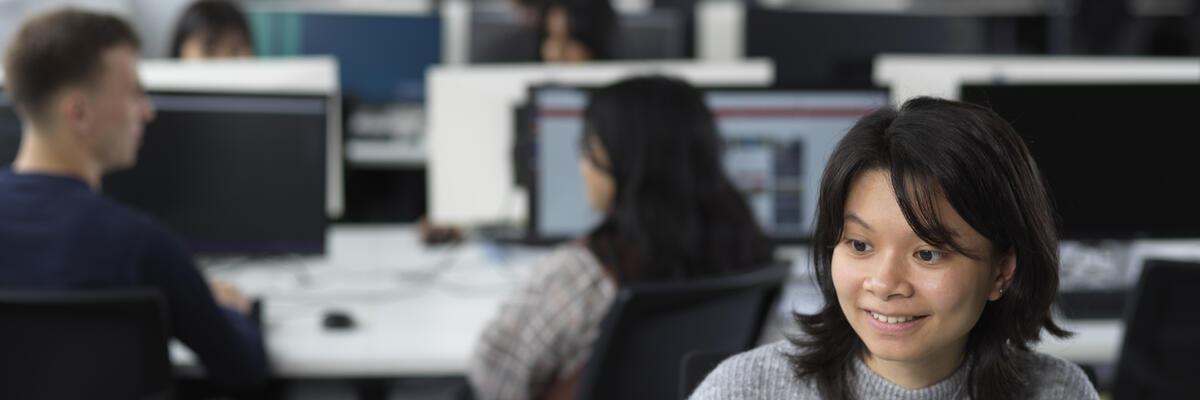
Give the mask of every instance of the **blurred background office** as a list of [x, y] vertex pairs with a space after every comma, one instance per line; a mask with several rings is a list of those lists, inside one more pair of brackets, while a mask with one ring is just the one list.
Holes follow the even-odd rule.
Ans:
[[[429, 212], [424, 192], [424, 68], [430, 65], [552, 61], [575, 54], [617, 60], [770, 58], [775, 65], [775, 88], [875, 88], [870, 71], [874, 56], [882, 53], [1177, 56], [1200, 54], [1200, 13], [1191, 0], [1031, 0], [1003, 1], [879, 0], [875, 1], [773, 0], [742, 2], [675, 0], [549, 1], [490, 0], [468, 1], [398, 0], [282, 0], [232, 1], [244, 10], [249, 31], [242, 33], [242, 21], [229, 20], [233, 8], [199, 7], [186, 0], [6, 0], [0, 3], [0, 42], [4, 44], [23, 18], [35, 12], [69, 4], [110, 11], [129, 18], [146, 42], [141, 54], [148, 58], [172, 57], [180, 29], [205, 31], [204, 16], [212, 18], [213, 27], [239, 32], [219, 38], [206, 36], [209, 46], [230, 46], [230, 55], [282, 56], [304, 54], [333, 54], [339, 57], [346, 111], [347, 201], [353, 204], [343, 217], [350, 221], [411, 221]], [[568, 29], [571, 39], [556, 33]]]
[[[161, 112], [148, 127], [139, 170], [114, 175], [105, 192], [160, 217], [192, 246], [209, 274], [233, 281], [264, 303], [269, 349], [281, 377], [298, 382], [282, 398], [340, 398], [342, 387], [365, 399], [439, 391], [461, 380], [473, 342], [503, 295], [552, 244], [582, 236], [598, 216], [587, 209], [577, 171], [581, 111], [590, 91], [627, 76], [650, 73], [681, 77], [705, 92], [724, 142], [726, 170], [779, 250], [777, 258], [795, 260], [794, 271], [764, 332], [777, 339], [791, 310], [814, 311], [820, 298], [807, 276], [807, 236], [824, 158], [846, 128], [871, 109], [918, 95], [935, 95], [988, 105], [1011, 122], [1029, 143], [1062, 215], [1062, 314], [1078, 337], [1038, 348], [1087, 367], [1102, 392], [1121, 393], [1123, 353], [1147, 333], [1125, 335], [1141, 298], [1142, 265], [1161, 265], [1157, 259], [1200, 261], [1200, 165], [1195, 156], [1200, 130], [1192, 115], [1200, 105], [1200, 0], [266, 0], [0, 0], [0, 43], [7, 43], [24, 19], [39, 12], [70, 5], [128, 18], [142, 38], [143, 82]], [[10, 164], [19, 140], [19, 124], [6, 101], [0, 102], [0, 165]], [[1154, 354], [1196, 354], [1196, 347], [1164, 340]], [[1172, 325], [1175, 333], [1195, 328], [1158, 321], [1135, 329]], [[1133, 390], [1119, 399], [1152, 395]], [[424, 218], [425, 236], [413, 231]]]

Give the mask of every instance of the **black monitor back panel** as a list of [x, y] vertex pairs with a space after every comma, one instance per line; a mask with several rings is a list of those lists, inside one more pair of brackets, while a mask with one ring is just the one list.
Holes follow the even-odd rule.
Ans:
[[967, 85], [962, 88], [962, 100], [990, 107], [1008, 121], [1025, 140], [1041, 171], [1061, 217], [1063, 235], [1068, 239], [1177, 238], [1200, 238], [1200, 154], [1200, 120], [1195, 119], [1200, 106], [1200, 84], [1181, 85]]
[[[212, 94], [152, 93], [151, 98], [157, 108], [156, 118], [146, 126], [136, 166], [107, 175], [102, 184], [104, 194], [156, 217], [177, 233], [197, 253], [265, 254], [280, 253], [321, 253], [325, 251], [326, 133], [326, 100], [321, 97], [275, 96]], [[20, 123], [6, 101], [0, 108], [0, 165], [10, 165], [20, 141]]]

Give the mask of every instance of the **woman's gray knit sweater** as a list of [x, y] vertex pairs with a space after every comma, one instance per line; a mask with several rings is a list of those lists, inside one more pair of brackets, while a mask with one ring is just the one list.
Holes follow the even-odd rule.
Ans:
[[[691, 396], [691, 400], [728, 399], [821, 399], [815, 384], [811, 379], [801, 380], [796, 378], [786, 356], [797, 349], [785, 340], [734, 356], [722, 362], [701, 384]], [[1030, 381], [1025, 399], [1099, 399], [1098, 395], [1081, 369], [1072, 363], [1040, 352], [1019, 355], [1020, 369]], [[908, 399], [912, 400], [967, 399], [966, 383], [968, 370], [966, 363], [947, 379], [925, 388], [912, 390], [895, 385], [876, 374], [861, 361], [856, 361], [854, 365], [855, 376], [851, 378], [851, 388], [855, 399]]]

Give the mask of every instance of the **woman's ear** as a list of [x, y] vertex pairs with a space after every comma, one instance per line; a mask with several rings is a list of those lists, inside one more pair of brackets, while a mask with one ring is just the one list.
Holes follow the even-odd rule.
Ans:
[[996, 266], [989, 296], [989, 300], [994, 301], [1000, 299], [1009, 288], [1011, 284], [1015, 271], [1016, 263], [1015, 253], [1011, 250], [999, 260]]

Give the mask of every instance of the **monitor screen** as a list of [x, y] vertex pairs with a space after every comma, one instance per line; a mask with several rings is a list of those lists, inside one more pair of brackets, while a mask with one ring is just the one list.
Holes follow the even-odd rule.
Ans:
[[[811, 12], [772, 9], [768, 7], [746, 7], [744, 42], [746, 56], [771, 58], [776, 66], [775, 86], [786, 88], [875, 88], [872, 78], [873, 59], [880, 53], [911, 53], [932, 54], [958, 52], [979, 52], [976, 35], [962, 27], [970, 28], [972, 21], [964, 17], [933, 16], [906, 14]], [[779, 38], [802, 38], [799, 40], [779, 40]]]
[[438, 16], [337, 14], [252, 11], [249, 18], [259, 53], [266, 56], [313, 55], [334, 55], [338, 60], [342, 93], [356, 100], [374, 104], [398, 102], [422, 102], [425, 98], [425, 71], [428, 66], [439, 63], [441, 59], [441, 20]]
[[[729, 177], [743, 193], [755, 216], [770, 236], [781, 242], [804, 241], [811, 235], [821, 173], [833, 148], [849, 128], [861, 117], [887, 103], [886, 93], [879, 91], [788, 91], [745, 89], [707, 89], [707, 100], [717, 119], [718, 129], [724, 140], [723, 162]], [[579, 174], [579, 140], [583, 132], [582, 111], [587, 102], [588, 90], [577, 88], [548, 87], [535, 89], [532, 97], [530, 147], [528, 152], [531, 184], [530, 237], [538, 241], [553, 241], [582, 235], [598, 222], [602, 215], [587, 206], [585, 190]]]
[[[152, 93], [151, 98], [157, 109], [156, 118], [146, 126], [136, 166], [107, 175], [101, 185], [105, 194], [157, 218], [177, 233], [196, 253], [322, 253], [325, 249], [325, 213], [327, 102], [324, 97]], [[20, 140], [20, 126], [9, 105], [0, 106], [0, 157], [0, 165], [10, 165]]]
[[966, 85], [962, 87], [962, 100], [990, 107], [1011, 124], [1025, 140], [1042, 173], [1060, 216], [1063, 237], [1071, 239], [1138, 238], [1200, 238], [1200, 162], [1196, 156], [1200, 145], [1200, 127], [1194, 115], [1200, 105], [1200, 85], [1023, 85]]

